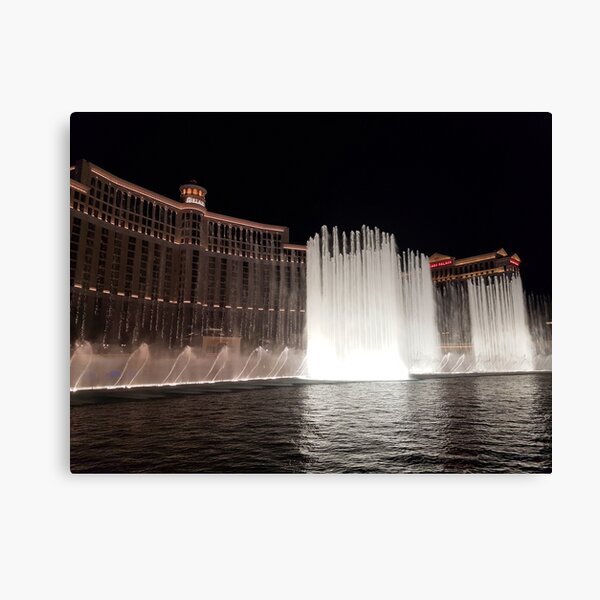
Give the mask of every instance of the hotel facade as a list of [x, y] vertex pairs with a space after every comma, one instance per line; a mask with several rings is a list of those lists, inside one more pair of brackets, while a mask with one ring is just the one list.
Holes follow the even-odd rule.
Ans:
[[518, 274], [521, 262], [520, 257], [516, 254], [510, 255], [501, 247], [498, 251], [459, 259], [444, 254], [436, 253], [429, 257], [432, 279], [435, 284], [464, 281], [474, 278], [507, 274]]
[[161, 343], [169, 347], [200, 346], [209, 352], [216, 352], [225, 345], [237, 349], [261, 345], [265, 347], [304, 346], [306, 246], [289, 244], [289, 229], [284, 226], [264, 224], [211, 212], [207, 207], [207, 190], [194, 182], [181, 185], [178, 199], [168, 198], [122, 179], [85, 160], [78, 160], [70, 170], [70, 218], [71, 232], [70, 255], [71, 341], [84, 340], [106, 347], [113, 345], [127, 346], [142, 343]]
[[[208, 211], [206, 189], [194, 182], [182, 184], [177, 200], [166, 197], [127, 181], [85, 160], [78, 160], [70, 169], [70, 259], [71, 343], [86, 340], [100, 348], [136, 346], [143, 342], [160, 344], [170, 348], [189, 346], [200, 347], [207, 352], [218, 352], [224, 345], [234, 350], [253, 349], [260, 345], [266, 348], [305, 348], [306, 246], [289, 244], [289, 229], [284, 226], [265, 224]], [[429, 257], [432, 280], [436, 287], [441, 332], [447, 329], [447, 321], [457, 315], [445, 315], [444, 306], [457, 305], [454, 301], [444, 303], [444, 298], [466, 295], [463, 286], [469, 279], [519, 273], [521, 260], [517, 254], [510, 255], [502, 248], [494, 252], [460, 259], [437, 252]]]

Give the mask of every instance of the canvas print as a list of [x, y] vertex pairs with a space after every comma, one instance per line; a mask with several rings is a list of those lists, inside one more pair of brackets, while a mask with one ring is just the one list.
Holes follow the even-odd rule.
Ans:
[[72, 473], [550, 473], [552, 468], [551, 163], [551, 115], [546, 113], [74, 113], [71, 117], [70, 218], [70, 456]]

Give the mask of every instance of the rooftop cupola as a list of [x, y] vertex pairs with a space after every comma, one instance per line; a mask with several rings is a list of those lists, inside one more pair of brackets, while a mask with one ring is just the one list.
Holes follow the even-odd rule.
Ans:
[[206, 198], [207, 190], [198, 184], [193, 180], [188, 183], [184, 184], [179, 188], [180, 192], [180, 200], [187, 204], [196, 204], [204, 208], [206, 207]]

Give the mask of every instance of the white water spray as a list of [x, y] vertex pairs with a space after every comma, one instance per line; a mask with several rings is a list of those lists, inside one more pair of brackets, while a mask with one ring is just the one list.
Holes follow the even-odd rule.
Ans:
[[502, 371], [533, 370], [534, 347], [527, 320], [527, 315], [521, 279], [517, 274], [511, 277], [504, 276], [480, 280], [469, 280], [468, 285], [472, 343], [476, 371]]
[[73, 388], [76, 389], [93, 362], [93, 352], [91, 344], [88, 342], [83, 342], [75, 351], [70, 361], [70, 366], [71, 372], [80, 366], [80, 362], [84, 365], [82, 370], [76, 379]]
[[144, 347], [144, 352], [145, 356], [143, 361], [140, 367], [136, 372], [127, 385], [132, 386], [135, 380], [144, 368], [146, 365], [150, 357], [150, 353], [147, 344], [143, 343], [141, 348]]
[[183, 372], [189, 363], [191, 356], [191, 346], [186, 346], [182, 352], [178, 355], [166, 377], [164, 379], [162, 383], [164, 384], [168, 382], [171, 376], [182, 360], [185, 363], [183, 367], [179, 372], [175, 380], [176, 381]]
[[440, 345], [435, 316], [435, 296], [427, 257], [407, 250], [401, 257], [397, 254], [394, 236], [364, 227], [358, 232], [339, 235], [336, 227], [330, 233], [324, 226], [320, 234], [310, 239], [307, 246], [307, 370], [311, 378], [338, 380], [386, 380], [407, 379], [411, 371], [432, 372], [439, 366], [441, 358]]
[[260, 347], [255, 348], [249, 355], [242, 369], [236, 378], [235, 377], [236, 380], [243, 379], [243, 376], [247, 369], [250, 362], [253, 357], [258, 354], [259, 358], [257, 364], [260, 362], [260, 350], [263, 349], [259, 346]]
[[[222, 370], [224, 366], [226, 361], [227, 355], [227, 350], [228, 352], [227, 346], [223, 346], [215, 358], [209, 370], [203, 379], [206, 381], [214, 381], [216, 377]], [[221, 364], [212, 379], [209, 379], [215, 367], [219, 361], [224, 356], [225, 361]]]
[[271, 371], [266, 378], [277, 377], [285, 365], [288, 358], [289, 350], [286, 346], [278, 357], [276, 362]]
[[128, 358], [118, 379], [114, 384], [115, 387], [119, 385], [124, 378], [128, 368], [131, 362], [137, 360], [141, 356], [143, 360], [141, 361], [143, 362], [142, 367], [137, 370], [133, 376], [129, 379], [128, 383], [122, 385], [130, 385], [146, 363], [149, 355], [149, 349], [148, 344], [142, 343]]

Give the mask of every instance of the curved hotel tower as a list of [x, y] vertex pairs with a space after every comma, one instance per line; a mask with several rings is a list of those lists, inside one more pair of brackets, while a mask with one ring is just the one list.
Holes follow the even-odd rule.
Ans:
[[179, 200], [171, 199], [124, 180], [85, 160], [79, 160], [71, 168], [70, 190], [71, 232], [70, 261], [71, 320], [71, 341], [86, 340], [99, 345], [157, 343], [170, 347], [199, 346], [209, 352], [216, 352], [225, 345], [233, 349], [263, 347], [304, 346], [305, 286], [306, 247], [289, 243], [288, 227], [264, 224], [211, 212], [207, 209], [206, 190], [194, 182], [180, 186]]

